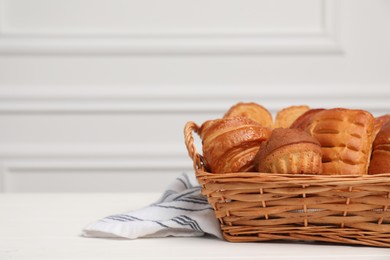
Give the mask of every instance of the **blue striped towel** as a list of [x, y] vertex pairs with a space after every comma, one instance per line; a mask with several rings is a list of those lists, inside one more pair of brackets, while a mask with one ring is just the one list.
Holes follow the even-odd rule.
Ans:
[[119, 237], [133, 239], [144, 237], [188, 236], [202, 236], [206, 234], [210, 234], [219, 238], [222, 238], [218, 222], [214, 215], [214, 211], [207, 201], [206, 197], [201, 195], [200, 188], [195, 179], [190, 179], [187, 174], [183, 173], [169, 185], [159, 200], [152, 204], [141, 209], [132, 211], [125, 213], [108, 216], [86, 226], [83, 230], [83, 235], [89, 237], [101, 237], [108, 238]]

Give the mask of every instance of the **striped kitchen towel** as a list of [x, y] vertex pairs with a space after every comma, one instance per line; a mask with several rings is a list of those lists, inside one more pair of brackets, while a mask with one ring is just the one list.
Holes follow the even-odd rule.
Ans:
[[152, 204], [141, 209], [119, 214], [109, 216], [88, 225], [83, 230], [83, 235], [89, 237], [119, 237], [133, 239], [144, 237], [188, 236], [201, 236], [207, 233], [217, 237], [222, 238], [218, 222], [214, 215], [214, 211], [208, 203], [206, 197], [201, 195], [200, 188], [193, 177], [191, 180], [188, 175], [184, 173], [170, 184], [159, 200]]

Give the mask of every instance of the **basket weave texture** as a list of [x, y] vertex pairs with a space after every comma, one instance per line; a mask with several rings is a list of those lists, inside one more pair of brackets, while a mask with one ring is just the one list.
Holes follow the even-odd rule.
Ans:
[[384, 247], [390, 247], [390, 173], [374, 175], [353, 176], [349, 175], [301, 175], [248, 172], [216, 174], [207, 172], [203, 158], [197, 151], [194, 144], [193, 132], [198, 133], [199, 127], [193, 122], [188, 122], [184, 128], [185, 142], [190, 157], [193, 161], [196, 177], [202, 188], [202, 192], [208, 199], [209, 204], [214, 208], [215, 214], [220, 223], [221, 230], [225, 239], [231, 242], [240, 242], [282, 240], [318, 241], [347, 244], [353, 244]]

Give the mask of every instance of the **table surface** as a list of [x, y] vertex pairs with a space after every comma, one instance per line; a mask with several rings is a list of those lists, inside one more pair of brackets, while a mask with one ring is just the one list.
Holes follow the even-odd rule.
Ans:
[[297, 243], [231, 243], [211, 237], [201, 237], [183, 238], [179, 237], [159, 238], [146, 238], [133, 240], [125, 239], [112, 239], [88, 238], [81, 236], [81, 230], [87, 224], [106, 216], [127, 211], [145, 206], [157, 200], [159, 194], [136, 193], [106, 194], [0, 194], [0, 260], [17, 259], [161, 259], [322, 259], [372, 259], [390, 259], [390, 249], [358, 246]]

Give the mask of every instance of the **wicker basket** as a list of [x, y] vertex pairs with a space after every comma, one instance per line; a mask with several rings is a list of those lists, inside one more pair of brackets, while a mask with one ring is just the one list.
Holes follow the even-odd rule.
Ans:
[[347, 244], [353, 244], [383, 247], [390, 247], [390, 173], [386, 174], [358, 176], [344, 175], [300, 175], [257, 173], [236, 173], [214, 174], [206, 171], [202, 156], [196, 150], [192, 133], [198, 132], [199, 128], [194, 122], [188, 122], [184, 128], [185, 142], [189, 155], [193, 161], [197, 179], [202, 188], [202, 194], [206, 195], [210, 204], [214, 208], [216, 217], [220, 222], [221, 231], [227, 241], [237, 242], [283, 240], [320, 241]]

